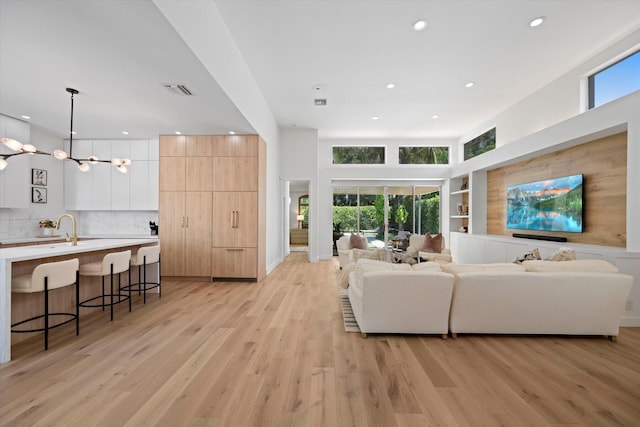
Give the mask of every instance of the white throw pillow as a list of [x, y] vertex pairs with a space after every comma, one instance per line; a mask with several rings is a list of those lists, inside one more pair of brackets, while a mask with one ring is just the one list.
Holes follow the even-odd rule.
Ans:
[[522, 264], [527, 272], [584, 272], [617, 273], [618, 271], [617, 267], [607, 261], [599, 259], [582, 259], [578, 260], [560, 262], [548, 261], [526, 261]]

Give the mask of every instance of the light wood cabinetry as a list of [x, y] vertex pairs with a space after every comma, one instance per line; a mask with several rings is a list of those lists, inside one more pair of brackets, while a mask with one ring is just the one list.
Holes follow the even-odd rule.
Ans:
[[213, 171], [213, 196], [214, 204], [212, 250], [212, 258], [213, 276], [223, 278], [258, 278], [259, 216], [259, 202], [258, 191], [260, 180], [258, 136], [229, 136], [219, 137], [214, 144]]
[[261, 211], [260, 204], [264, 204], [264, 198], [259, 196], [258, 188], [263, 188], [260, 176], [264, 176], [264, 167], [260, 167], [259, 144], [264, 144], [257, 135], [225, 136], [160, 136], [160, 238], [163, 249], [163, 274], [171, 276], [209, 276], [215, 278], [241, 278], [257, 279], [264, 276], [264, 250], [259, 250], [264, 243], [259, 236], [264, 230], [259, 228]]
[[160, 136], [160, 207], [159, 211], [160, 237], [163, 253], [162, 274], [169, 276], [211, 277], [211, 223], [212, 207], [211, 178], [211, 163], [210, 150], [205, 146], [210, 139], [193, 136]]

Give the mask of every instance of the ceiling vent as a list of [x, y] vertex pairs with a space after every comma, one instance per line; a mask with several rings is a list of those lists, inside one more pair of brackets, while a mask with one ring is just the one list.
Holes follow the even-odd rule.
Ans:
[[181, 84], [165, 84], [164, 87], [171, 93], [175, 95], [184, 96], [192, 96], [193, 94], [185, 85]]
[[326, 106], [327, 104], [327, 99], [314, 99], [314, 105], [317, 106]]

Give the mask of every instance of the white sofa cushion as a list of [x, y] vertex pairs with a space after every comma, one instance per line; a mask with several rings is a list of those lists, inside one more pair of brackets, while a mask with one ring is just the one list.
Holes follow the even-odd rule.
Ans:
[[494, 263], [492, 264], [445, 264], [441, 266], [441, 271], [456, 275], [462, 273], [483, 272], [525, 272], [525, 268], [521, 265], [510, 263]]
[[411, 271], [411, 266], [407, 264], [396, 264], [370, 259], [359, 259], [356, 264], [354, 280], [352, 284], [361, 292], [364, 275], [369, 272], [390, 271]]
[[547, 273], [538, 273], [488, 272], [463, 273], [456, 276], [450, 315], [450, 332], [455, 333], [557, 334], [618, 336], [619, 323], [626, 299], [633, 283], [633, 276], [614, 273], [559, 272]]
[[412, 265], [411, 268], [414, 271], [442, 271], [441, 266], [435, 262], [423, 262]]
[[579, 259], [581, 260], [561, 261], [540, 261], [536, 260], [530, 261], [525, 261], [523, 264], [524, 269], [528, 272], [577, 272], [610, 273], [617, 273], [618, 271], [617, 267], [604, 260], [598, 259]]

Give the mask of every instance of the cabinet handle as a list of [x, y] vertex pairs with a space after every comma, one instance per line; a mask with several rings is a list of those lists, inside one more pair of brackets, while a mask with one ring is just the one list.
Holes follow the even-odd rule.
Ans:
[[182, 217], [182, 222], [181, 227], [184, 228], [185, 226], [185, 217]]
[[239, 228], [239, 212], [237, 211], [235, 211], [236, 218], [235, 223], [235, 228]]
[[231, 211], [231, 227], [234, 228], [235, 228], [235, 211]]
[[189, 225], [189, 217], [186, 217], [186, 226], [188, 229]]
[[245, 250], [242, 248], [227, 248], [226, 251], [241, 252]]

